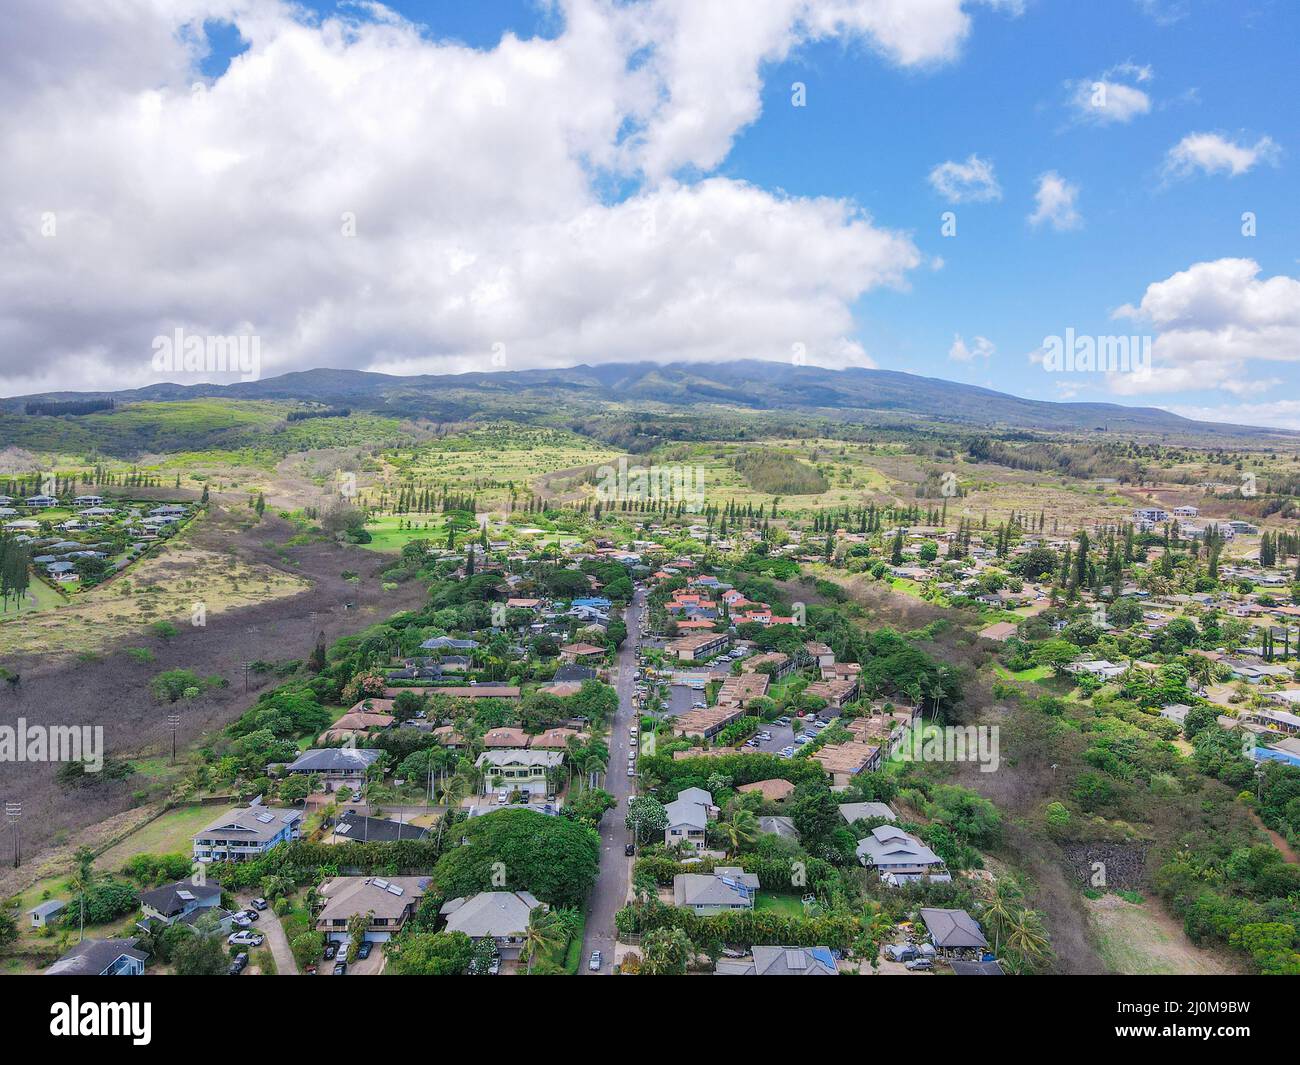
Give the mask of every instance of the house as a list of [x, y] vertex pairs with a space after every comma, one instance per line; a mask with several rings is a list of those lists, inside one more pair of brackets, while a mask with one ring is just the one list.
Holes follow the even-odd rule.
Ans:
[[818, 762], [831, 777], [834, 786], [843, 786], [849, 784], [853, 777], [865, 771], [872, 771], [879, 767], [881, 748], [875, 745], [856, 741], [839, 744], [828, 744], [813, 752], [810, 758]]
[[1182, 505], [1174, 507], [1173, 513], [1176, 518], [1196, 518], [1199, 514], [1199, 508], [1193, 505]]
[[546, 794], [549, 790], [549, 770], [558, 769], [563, 761], [563, 752], [551, 750], [532, 750], [523, 748], [483, 751], [474, 764], [483, 772], [485, 792], [507, 788], [524, 792], [540, 791]]
[[768, 674], [773, 681], [778, 680], [797, 670], [798, 664], [794, 658], [777, 651], [770, 651], [745, 660], [742, 666], [743, 672], [756, 672], [761, 671]]
[[698, 915], [708, 915], [732, 910], [753, 909], [755, 896], [759, 887], [759, 877], [755, 874], [747, 873], [738, 867], [719, 867], [709, 874], [676, 874], [673, 879], [674, 904], [679, 907], [689, 908]]
[[384, 699], [369, 699], [360, 702], [336, 721], [323, 735], [323, 739], [328, 742], [341, 742], [391, 728], [397, 719], [391, 714], [392, 700]]
[[529, 745], [530, 749], [537, 750], [547, 750], [566, 751], [570, 740], [584, 742], [589, 738], [587, 734], [575, 729], [567, 727], [553, 727], [531, 738]]
[[708, 818], [717, 816], [718, 809], [714, 804], [712, 794], [700, 788], [689, 788], [679, 792], [676, 800], [665, 805], [667, 823], [664, 832], [665, 845], [672, 846], [682, 842], [688, 842], [701, 847], [704, 843]]
[[45, 971], [45, 975], [91, 976], [143, 975], [147, 955], [135, 948], [136, 938], [102, 940], [87, 939], [76, 945]]
[[838, 677], [832, 680], [821, 680], [809, 684], [803, 693], [824, 700], [828, 706], [838, 709], [857, 695], [859, 686], [857, 677]]
[[428, 829], [413, 825], [381, 818], [367, 817], [349, 809], [339, 817], [333, 829], [333, 842], [392, 842], [400, 840], [416, 840], [425, 838], [428, 834]]
[[596, 679], [596, 672], [589, 667], [574, 663], [572, 664], [564, 664], [558, 667], [553, 678], [553, 683], [558, 684], [581, 683], [588, 680]]
[[892, 886], [913, 882], [945, 882], [951, 880], [941, 858], [917, 838], [892, 825], [876, 827], [869, 836], [859, 841], [855, 851], [862, 865], [878, 870], [882, 881]]
[[1186, 716], [1191, 709], [1191, 707], [1185, 704], [1170, 704], [1161, 708], [1160, 712], [1160, 716], [1176, 723], [1181, 726], [1185, 723]]
[[44, 928], [49, 924], [50, 919], [66, 909], [66, 905], [62, 900], [52, 899], [41, 903], [27, 911], [31, 919], [31, 928]]
[[940, 954], [946, 956], [951, 952], [987, 949], [988, 943], [977, 922], [963, 909], [920, 908], [920, 916], [929, 932], [932, 943]]
[[363, 939], [372, 942], [385, 942], [398, 932], [415, 911], [430, 882], [430, 878], [417, 876], [396, 876], [387, 878], [355, 876], [340, 876], [325, 881], [319, 889], [319, 896], [325, 901], [316, 918], [315, 927], [329, 940], [340, 943], [350, 942], [349, 923], [356, 915], [370, 915]]
[[772, 802], [781, 802], [788, 798], [795, 789], [795, 785], [787, 780], [775, 778], [742, 785], [736, 789], [739, 793], [759, 792], [765, 801]]
[[826, 644], [814, 641], [809, 641], [804, 644], [805, 650], [819, 668], [835, 665], [835, 655], [831, 648]]
[[1287, 689], [1278, 691], [1262, 693], [1262, 697], [1270, 701], [1278, 703], [1285, 706], [1300, 707], [1300, 689]]
[[257, 803], [246, 808], [236, 809], [220, 816], [192, 837], [192, 850], [194, 859], [199, 862], [226, 861], [243, 861], [263, 855], [276, 846], [300, 838], [303, 815], [301, 810], [266, 807]]
[[493, 891], [449, 900], [441, 907], [440, 914], [446, 918], [446, 932], [463, 932], [472, 940], [492, 939], [502, 960], [517, 959], [521, 953], [524, 937], [534, 910], [545, 905], [529, 892]]
[[1004, 621], [993, 624], [980, 631], [977, 635], [981, 638], [1001, 642], [1005, 642], [1016, 635], [1018, 630], [1018, 624]]
[[1127, 667], [1103, 659], [1070, 663], [1065, 668], [1066, 672], [1076, 675], [1086, 673], [1100, 680], [1105, 681], [1117, 679], [1127, 671]]
[[1241, 715], [1242, 720], [1262, 726], [1269, 730], [1294, 734], [1300, 733], [1300, 717], [1287, 711], [1281, 710], [1263, 709], [1254, 711]]
[[579, 642], [559, 647], [560, 658], [566, 663], [573, 664], [583, 661], [601, 661], [604, 657], [607, 649], [588, 643]]
[[758, 818], [759, 828], [762, 833], [775, 835], [783, 839], [788, 839], [798, 843], [800, 834], [794, 823], [793, 818], [781, 815], [775, 816], [765, 815]]
[[1141, 523], [1159, 524], [1167, 521], [1169, 517], [1168, 513], [1161, 507], [1152, 507], [1138, 508], [1134, 510], [1134, 518], [1136, 522]]
[[675, 736], [699, 736], [709, 740], [728, 726], [744, 716], [744, 710], [738, 705], [708, 707], [691, 710], [673, 720], [672, 727]]
[[697, 633], [667, 642], [665, 650], [680, 661], [698, 661], [708, 658], [726, 648], [731, 641], [727, 633]]
[[851, 824], [859, 820], [881, 818], [892, 822], [897, 820], [897, 816], [888, 804], [879, 802], [839, 803], [839, 812], [847, 824]]
[[219, 908], [223, 889], [220, 884], [212, 881], [197, 884], [192, 880], [182, 880], [142, 893], [140, 897], [141, 907], [146, 918], [168, 925], [177, 922], [187, 923], [201, 911]]
[[762, 673], [743, 673], [737, 676], [728, 676], [722, 683], [717, 695], [717, 704], [722, 707], [731, 705], [745, 707], [751, 700], [766, 696], [770, 682], [769, 676]]
[[714, 975], [839, 975], [834, 956], [828, 947], [821, 946], [811, 947], [764, 946], [755, 945], [752, 951], [752, 958], [731, 959], [723, 958], [718, 961]]
[[32, 508], [48, 508], [57, 506], [59, 502], [57, 498], [47, 495], [43, 494], [25, 498], [25, 505]]
[[334, 791], [346, 785], [354, 790], [364, 782], [368, 770], [381, 756], [382, 752], [376, 749], [350, 748], [321, 748], [306, 751], [297, 759], [284, 768], [286, 773], [303, 773], [321, 776], [325, 791]]
[[528, 747], [530, 738], [528, 734], [518, 727], [500, 727], [488, 730], [483, 737], [483, 744], [486, 749], [520, 749]]

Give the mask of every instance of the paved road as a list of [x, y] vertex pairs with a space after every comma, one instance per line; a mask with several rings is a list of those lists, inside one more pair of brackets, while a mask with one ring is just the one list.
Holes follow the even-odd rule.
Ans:
[[614, 916], [625, 904], [629, 886], [632, 860], [623, 853], [629, 838], [625, 825], [627, 796], [633, 793], [634, 779], [626, 775], [630, 725], [636, 720], [633, 704], [633, 692], [637, 665], [636, 646], [644, 604], [644, 594], [638, 591], [624, 616], [629, 635], [618, 657], [615, 685], [618, 696], [618, 706], [608, 741], [610, 755], [605, 787], [616, 799], [617, 806], [605, 814], [600, 827], [602, 849], [599, 872], [588, 901], [581, 974], [594, 975], [588, 967], [591, 952], [598, 950], [603, 954], [600, 974], [612, 974], [615, 935]]
[[[271, 907], [260, 912], [259, 920], [252, 925], [252, 930], [263, 933], [266, 937], [265, 946], [270, 949], [275, 962], [278, 975], [299, 975], [299, 970], [281, 923]], [[237, 900], [242, 908], [251, 909], [251, 895], [239, 895]]]

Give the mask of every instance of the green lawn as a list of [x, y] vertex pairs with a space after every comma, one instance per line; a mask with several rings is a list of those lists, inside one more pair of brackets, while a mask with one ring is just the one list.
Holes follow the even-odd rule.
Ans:
[[102, 854], [96, 861], [96, 869], [117, 873], [130, 858], [143, 853], [163, 854], [192, 852], [192, 835], [233, 808], [218, 805], [200, 806], [195, 805], [169, 811], [138, 830]]
[[804, 916], [804, 909], [800, 896], [775, 894], [760, 892], [755, 901], [755, 912], [774, 911], [787, 915], [800, 917]]
[[1025, 683], [1042, 681], [1051, 677], [1053, 673], [1051, 666], [1040, 666], [1014, 672], [1007, 669], [1000, 664], [994, 663], [994, 670], [999, 677]]

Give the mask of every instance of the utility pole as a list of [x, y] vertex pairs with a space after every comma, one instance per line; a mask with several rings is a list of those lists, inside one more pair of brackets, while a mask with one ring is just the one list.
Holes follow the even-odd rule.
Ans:
[[13, 865], [17, 869], [21, 863], [21, 841], [19, 824], [22, 808], [22, 802], [5, 802], [5, 809], [6, 820], [13, 830], [14, 848], [14, 854]]
[[167, 720], [172, 739], [172, 748], [171, 761], [173, 765], [176, 763], [177, 751], [177, 734], [181, 721], [181, 715], [177, 712], [172, 712], [167, 715]]

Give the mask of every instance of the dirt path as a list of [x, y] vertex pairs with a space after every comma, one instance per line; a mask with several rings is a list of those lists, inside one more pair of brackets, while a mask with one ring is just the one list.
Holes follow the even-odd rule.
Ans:
[[1283, 856], [1286, 862], [1293, 864], [1300, 864], [1300, 857], [1282, 836], [1264, 824], [1256, 811], [1250, 810], [1250, 816], [1259, 828], [1267, 834], [1273, 844]]

